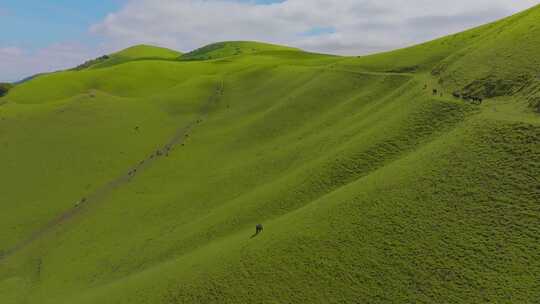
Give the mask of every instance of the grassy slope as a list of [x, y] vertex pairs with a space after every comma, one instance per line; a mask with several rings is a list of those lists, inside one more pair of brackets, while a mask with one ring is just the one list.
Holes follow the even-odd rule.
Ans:
[[206, 60], [217, 59], [241, 55], [254, 54], [263, 52], [280, 51], [300, 51], [300, 50], [293, 48], [277, 45], [247, 41], [232, 41], [228, 42], [222, 42], [211, 44], [182, 55], [180, 59], [188, 61], [191, 60]]
[[78, 68], [78, 70], [91, 68], [90, 69], [102, 68], [137, 60], [174, 60], [183, 55], [179, 52], [165, 48], [146, 45], [137, 45], [113, 54], [90, 61]]
[[[16, 87], [0, 103], [0, 166], [0, 182], [5, 185], [0, 222], [0, 248], [12, 248], [65, 211], [73, 213], [0, 261], [0, 298], [2, 303], [217, 303], [439, 302], [454, 303], [504, 302], [529, 303], [540, 297], [536, 274], [540, 271], [539, 224], [540, 119], [527, 105], [536, 87], [533, 81], [519, 91], [508, 91], [478, 107], [448, 94], [489, 77], [507, 77], [505, 63], [514, 73], [537, 72], [538, 55], [521, 53], [540, 42], [539, 28], [533, 26], [538, 8], [506, 20], [409, 49], [361, 58], [341, 58], [284, 50], [250, 52], [222, 60], [187, 62], [138, 61], [101, 69], [47, 75]], [[77, 207], [73, 203], [126, 172], [178, 133], [186, 140], [109, 192]], [[497, 70], [490, 70], [491, 62], [480, 60], [499, 50], [513, 48], [514, 57], [492, 57], [499, 60]], [[533, 32], [526, 40], [506, 39], [523, 27]], [[265, 223], [265, 233], [251, 239], [254, 223]], [[444, 91], [443, 97], [430, 95], [432, 87]], [[528, 58], [524, 64], [511, 58]], [[482, 47], [489, 42], [498, 49]]]
[[464, 32], [449, 36], [417, 46], [405, 49], [349, 60], [342, 64], [349, 68], [359, 68], [370, 71], [428, 71], [437, 77], [440, 85], [449, 92], [455, 91], [481, 97], [495, 97], [520, 94], [531, 102], [540, 95], [540, 80], [537, 73], [540, 68], [540, 59], [537, 52], [540, 47], [540, 40], [536, 37], [539, 30], [540, 9], [534, 8], [503, 20]]

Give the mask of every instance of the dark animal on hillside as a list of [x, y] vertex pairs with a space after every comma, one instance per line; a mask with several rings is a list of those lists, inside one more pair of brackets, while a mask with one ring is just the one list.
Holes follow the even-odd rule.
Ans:
[[474, 98], [475, 104], [479, 105], [482, 104], [483, 99], [479, 97], [476, 97]]
[[263, 225], [261, 224], [257, 224], [256, 227], [256, 234], [258, 234], [262, 232], [263, 230]]
[[433, 95], [437, 95], [438, 91], [437, 89], [433, 89]]
[[452, 94], [455, 98], [461, 98], [461, 95], [459, 93], [455, 92]]

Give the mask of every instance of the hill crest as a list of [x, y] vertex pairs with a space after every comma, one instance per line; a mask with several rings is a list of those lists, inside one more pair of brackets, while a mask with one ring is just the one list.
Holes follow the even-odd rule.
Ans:
[[181, 56], [181, 60], [207, 60], [224, 58], [228, 57], [258, 53], [268, 51], [301, 51], [300, 49], [291, 47], [267, 43], [252, 41], [224, 41], [210, 44], [194, 50]]

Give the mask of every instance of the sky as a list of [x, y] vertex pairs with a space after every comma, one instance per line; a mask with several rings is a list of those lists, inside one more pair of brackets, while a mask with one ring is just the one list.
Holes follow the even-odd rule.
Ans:
[[137, 44], [151, 44], [183, 51], [188, 51], [214, 42], [232, 40], [253, 40], [288, 45], [311, 51], [345, 55], [362, 55], [411, 45], [463, 30], [508, 16], [535, 5], [540, 4], [539, 0], [300, 0], [77, 0], [0, 0], [0, 81], [15, 81], [34, 74], [73, 67], [89, 59]]

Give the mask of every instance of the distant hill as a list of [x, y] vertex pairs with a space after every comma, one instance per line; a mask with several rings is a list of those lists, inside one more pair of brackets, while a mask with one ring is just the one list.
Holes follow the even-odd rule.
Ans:
[[[46, 74], [14, 86], [0, 101], [0, 304], [99, 303], [536, 303], [540, 296], [540, 206], [540, 63], [540, 5], [530, 10], [490, 24], [411, 47], [370, 56], [344, 57], [309, 53], [297, 49], [254, 42], [222, 42], [182, 55], [166, 49], [139, 46], [114, 54], [79, 69]], [[263, 224], [263, 232], [256, 233], [256, 224]]]
[[126, 49], [119, 52], [108, 55], [104, 55], [98, 58], [88, 61], [81, 65], [75, 68], [75, 70], [102, 68], [137, 60], [147, 60], [151, 59], [154, 60], [158, 59], [165, 60], [173, 60], [181, 56], [181, 52], [174, 51], [169, 49], [146, 45], [138, 45]]
[[294, 48], [271, 44], [247, 41], [232, 41], [228, 42], [221, 42], [208, 45], [185, 54], [181, 56], [180, 60], [207, 60], [224, 58], [233, 56], [253, 54], [268, 51], [299, 51], [298, 49]]

